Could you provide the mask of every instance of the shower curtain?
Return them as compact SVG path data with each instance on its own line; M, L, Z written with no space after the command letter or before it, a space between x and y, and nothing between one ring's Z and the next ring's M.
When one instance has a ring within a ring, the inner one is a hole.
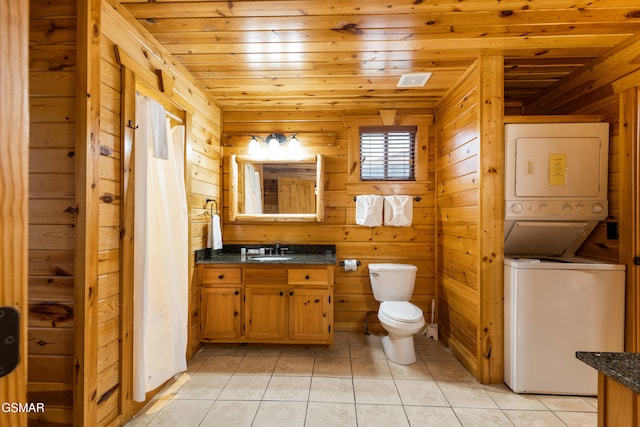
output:
M245 177L244 181L245 187L244 191L245 197L245 214L263 214L262 199L262 188L260 174L251 163L245 163L244 167L245 171L244 176Z
M145 401L145 393L156 388L177 373L186 370L186 358L188 306L188 219L183 164L184 127L172 131L163 106L150 98L137 95L136 100L136 123L134 155L135 206L134 215L134 264L133 393L134 400L140 402Z

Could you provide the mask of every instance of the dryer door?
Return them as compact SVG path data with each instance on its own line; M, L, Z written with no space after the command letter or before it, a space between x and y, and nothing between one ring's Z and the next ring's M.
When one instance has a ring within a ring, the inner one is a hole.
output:
M512 226L507 232L505 238L505 255L522 256L572 256L595 227L596 222L583 221L579 222L523 221L515 221Z

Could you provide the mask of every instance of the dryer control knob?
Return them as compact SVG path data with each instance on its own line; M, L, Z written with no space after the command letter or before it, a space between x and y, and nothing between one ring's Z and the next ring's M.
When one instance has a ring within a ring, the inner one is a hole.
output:
M511 211L516 214L518 214L522 212L523 208L522 204L518 203L515 203L511 205Z
M594 214L598 214L602 213L604 208L603 207L600 203L595 203L592 207L592 211Z

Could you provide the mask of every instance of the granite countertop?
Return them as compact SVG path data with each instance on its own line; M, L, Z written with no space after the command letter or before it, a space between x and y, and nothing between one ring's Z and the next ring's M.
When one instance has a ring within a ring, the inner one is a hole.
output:
M608 352L576 352L576 357L583 362L599 371L608 377L624 385L636 393L640 393L640 353Z
M207 264L305 264L332 265L336 264L336 256L335 245L280 245L288 249L282 257L268 255L268 250L266 255L248 255L243 257L240 253L241 248L253 249L273 247L273 245L225 245L222 250L214 251L210 249L196 250L196 263Z

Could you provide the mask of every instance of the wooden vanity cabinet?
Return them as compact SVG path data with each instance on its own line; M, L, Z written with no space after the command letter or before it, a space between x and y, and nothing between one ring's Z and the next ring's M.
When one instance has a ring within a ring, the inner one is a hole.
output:
M267 268L257 267L245 267L245 291L244 304L245 308L244 325L244 334L247 339L253 341L281 341L286 339L285 317L286 313L286 268L280 267L271 267Z
M289 324L288 331L290 340L303 342L314 341L325 341L332 340L333 333L332 328L333 321L332 292L333 275L333 270L313 268L289 268L288 273L288 292Z
M201 326L201 339L239 339L242 333L241 329L242 325L241 309L242 297L242 270L238 268L202 268L200 272L201 296L201 311L202 315Z
M334 273L333 266L267 265L251 265L236 267L202 264L198 266L201 283L202 340L216 342L263 342L331 344L333 340L333 291Z

